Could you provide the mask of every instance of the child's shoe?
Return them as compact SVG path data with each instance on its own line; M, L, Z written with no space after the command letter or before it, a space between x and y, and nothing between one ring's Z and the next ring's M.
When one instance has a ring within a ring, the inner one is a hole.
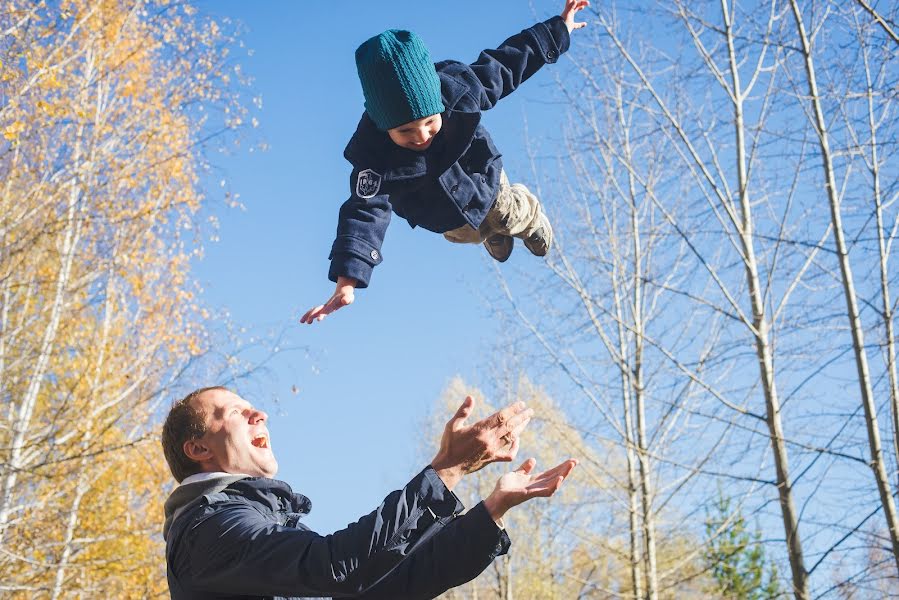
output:
M514 239L509 236L501 234L494 234L487 238L483 243L489 255L499 262L504 262L508 259L512 252L514 244Z
M541 257L546 255L552 243L553 234L551 226L547 217L541 211L537 219L537 225L531 234L523 238L523 242L526 247L533 255Z

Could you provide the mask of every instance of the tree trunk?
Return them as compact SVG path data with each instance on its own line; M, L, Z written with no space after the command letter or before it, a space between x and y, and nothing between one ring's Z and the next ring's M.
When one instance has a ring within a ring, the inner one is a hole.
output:
M871 459L870 464L878 489L891 540L894 557L899 570L899 525L897 521L896 509L884 462L876 411L864 344L864 336L858 308L853 276L849 261L842 222L842 218L827 127L817 85L810 41L807 35L800 10L795 0L789 0L799 36L816 131L821 151L827 197L829 202L836 252L840 266L860 390L865 416Z
M798 515L793 501L787 453L784 439L781 415L769 338L770 325L765 310L753 240L753 221L750 202L743 102L744 96L734 44L733 27L726 0L721 0L732 85L731 94L734 112L737 178L741 219L739 229L753 318L754 341L759 362L760 375L766 406L766 420L775 463L776 479L795 597L799 600L808 599L807 575L798 527Z

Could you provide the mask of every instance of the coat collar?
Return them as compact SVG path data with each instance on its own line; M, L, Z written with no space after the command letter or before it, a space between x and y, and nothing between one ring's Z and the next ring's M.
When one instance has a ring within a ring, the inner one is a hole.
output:
M208 477L202 477L190 482L177 486L165 503L165 521L162 534L166 539L175 519L209 495L226 491L239 495L268 507L275 513L283 507L294 513L305 515L311 511L311 501L306 496L294 492L288 484L280 480L223 473L218 473Z
M311 511L311 502L308 497L294 492L287 483L279 480L259 477L251 477L234 482L227 486L227 491L243 496L249 500L266 504L275 512L282 507L286 508L293 512L305 515Z

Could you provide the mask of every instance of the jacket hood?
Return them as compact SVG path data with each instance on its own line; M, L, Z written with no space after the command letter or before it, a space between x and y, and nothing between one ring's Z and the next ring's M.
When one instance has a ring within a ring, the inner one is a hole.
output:
M164 505L166 519L163 530L163 538L167 537L175 520L198 503L207 500L212 495L220 493L227 489L227 494L232 497L241 497L266 507L273 512L287 512L295 514L297 518L307 515L311 510L311 501L306 496L294 492L288 484L283 481L261 477L253 477L245 475L223 475L192 483L179 485L171 494Z
M165 521L163 529L163 537L166 538L173 522L183 512L206 495L220 492L236 481L247 478L247 475L222 475L222 476L177 486L166 501L164 505Z

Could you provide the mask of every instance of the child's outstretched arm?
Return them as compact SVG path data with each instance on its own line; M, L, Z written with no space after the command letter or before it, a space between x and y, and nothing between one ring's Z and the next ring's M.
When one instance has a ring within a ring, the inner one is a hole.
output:
M381 176L370 169L354 169L351 178L352 195L341 207L338 219L337 236L333 244L329 257L331 264L328 274L330 280L336 282L335 291L326 302L307 311L300 319L300 323L309 324L322 320L331 313L354 302L354 289L362 289L368 286L374 267L383 262L380 250L391 216L391 207L388 194L381 186Z
M482 51L476 61L468 65L447 61L437 66L467 82L479 101L481 110L489 110L501 99L514 91L544 65L557 62L560 56L569 49L571 32L586 26L586 22L575 22L576 14L589 6L589 0L565 0L562 13L512 36L504 41L499 47Z
M321 321L329 314L341 308L350 304L354 301L354 290L357 284L357 280L347 277L340 276L338 279L335 291L326 303L315 307L306 312L300 319L300 323L310 324L316 321Z

